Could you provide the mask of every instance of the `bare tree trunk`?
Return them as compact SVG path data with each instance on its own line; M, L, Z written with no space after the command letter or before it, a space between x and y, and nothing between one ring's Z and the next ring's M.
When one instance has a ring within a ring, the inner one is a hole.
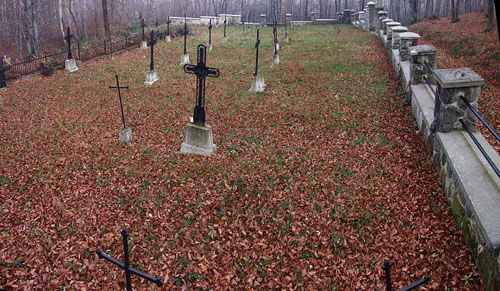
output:
M106 38L110 43L111 39L111 34L109 22L108 11L107 0L102 0L103 17L105 32Z
M308 18L308 12L309 0L305 0L304 11L304 20L307 20Z
M495 5L494 0L488 0L488 7L487 14L488 16L487 27L485 31L487 32L492 30L494 25L494 15Z
M457 22L459 21L458 12L459 5L458 1L460 0L451 0L452 19L451 23Z
M416 23L418 20L418 0L410 0L411 10L411 18L412 23Z

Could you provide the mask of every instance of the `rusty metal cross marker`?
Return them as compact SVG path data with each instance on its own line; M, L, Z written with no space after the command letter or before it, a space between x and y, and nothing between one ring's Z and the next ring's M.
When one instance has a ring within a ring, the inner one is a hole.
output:
M68 25L67 30L67 32L65 37L63 38L67 41L68 49L68 60L73 58L71 50L71 39L75 36L70 32L70 28Z
M100 250L97 251L97 254L100 259L104 259L125 270L126 280L126 285L127 291L132 291L131 280L131 274L136 275L156 284L160 288L164 283L158 278L153 277L134 268L130 267L128 247L128 234L124 228L121 233L123 238L124 256L124 261L123 263L105 254Z
M199 44L197 52L198 52L197 59L197 65L193 65L189 64L184 65L184 69L185 73L194 74L197 76L196 97L196 103L194 112L193 123L197 123L203 125L205 124L205 89L206 85L205 83L206 77L218 78L220 74L219 69L207 67L206 64L207 47L203 44Z
M116 75L116 78L117 86L109 86L110 89L117 89L119 97L121 113L122 117L123 128L126 129L126 123L124 113L122 100L121 91L120 89L129 89L129 87L127 86L120 86L118 75Z

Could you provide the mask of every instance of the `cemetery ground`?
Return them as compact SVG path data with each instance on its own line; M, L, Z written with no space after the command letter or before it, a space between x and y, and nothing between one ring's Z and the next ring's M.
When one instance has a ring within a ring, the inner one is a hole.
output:
M220 79L207 79L207 122L212 126L217 150L211 157L178 154L187 122L193 111L195 78L184 73L179 65L182 49L182 37L171 43L159 42L154 56L160 80L150 87L143 86L145 73L149 68L149 51L139 49L79 64L80 71L72 74L57 70L52 78L36 77L9 85L10 89L0 94L0 287L10 289L61 289L116 290L125 285L123 271L97 257L98 248L122 261L123 253L120 231L125 227L129 233L131 266L164 280L164 289L205 288L371 290L384 288L383 260L394 259L393 280L396 287L403 287L430 273L432 280L423 290L482 290L482 282L440 187L411 113L408 97L394 77L388 56L376 36L342 25L340 34L331 26L304 26L292 31L290 44L281 43L279 67L272 67L272 28L261 29L260 70L268 84L264 93L254 94L248 92L254 65L255 30L242 31L241 27L228 29L228 42L221 45L222 27L214 30L214 50L208 54L207 65L221 69ZM123 92L126 119L133 132L133 142L120 145L117 137L121 124L118 96L107 87L115 84L115 74L120 74L120 84L131 88ZM208 39L207 28L195 28L187 43L193 64L196 59L196 45ZM134 276L132 285L137 289L157 290L156 286Z

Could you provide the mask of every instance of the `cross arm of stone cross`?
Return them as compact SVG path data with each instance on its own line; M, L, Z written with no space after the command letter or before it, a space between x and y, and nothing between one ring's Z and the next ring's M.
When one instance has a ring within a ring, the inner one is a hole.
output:
M220 76L220 72L218 68L213 68L197 65L186 64L185 66L184 64L184 71L185 73L194 74L198 77L203 78L208 77L217 78Z

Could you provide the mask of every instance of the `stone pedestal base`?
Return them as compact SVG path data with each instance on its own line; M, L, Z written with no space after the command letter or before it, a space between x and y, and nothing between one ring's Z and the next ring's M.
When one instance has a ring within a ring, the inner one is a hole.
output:
M78 71L78 67L77 67L75 59L69 59L65 61L65 69L66 71L71 73L72 72Z
M189 54L186 54L181 57L181 61L180 65L190 64L189 63Z
M185 141L181 145L180 153L185 154L197 154L205 156L211 156L215 150L216 146L213 142L212 130L211 126L207 125L198 125L190 122L187 124Z
M132 138L132 130L127 128L128 129L122 129L119 134L119 139L120 143L126 143L131 142Z
M150 71L146 72L146 82L145 80L144 84L149 86L158 81L157 71L155 70Z
M264 81L264 78L259 74L256 76L252 76L251 83L251 88L248 90L251 92L264 92L266 85Z
M171 36L169 35L167 35L165 41L168 42L172 42Z
M285 43L289 43L289 37L287 34L284 39Z
M8 90L8 87L4 87L0 88L0 93L4 92Z
M273 61L271 66L275 66L280 64L280 61L279 54L274 54Z
M222 43L226 43L227 41L227 37L223 37L222 39Z
M212 44L209 44L208 49L208 51L212 51L213 49L213 48Z
M276 42L276 46L275 47L278 52L280 48L280 46L279 42Z
M142 41L140 45L140 48L143 49L147 49L148 47L147 42L146 41Z

